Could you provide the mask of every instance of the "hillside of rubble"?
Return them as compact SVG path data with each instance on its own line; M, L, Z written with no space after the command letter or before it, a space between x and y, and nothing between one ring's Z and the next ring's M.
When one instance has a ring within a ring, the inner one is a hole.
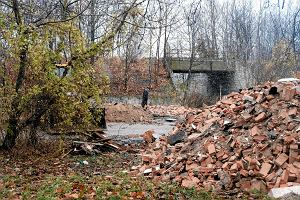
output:
M149 146L142 151L142 164L131 168L131 174L149 177L163 181L178 183L187 188L200 188L237 195L255 190L267 192L274 188L296 187L300 185L300 122L299 113L300 83L298 79L283 79L276 82L268 82L262 85L232 93L226 96L214 105L205 107L196 112L191 112L186 115L184 121L176 125L171 134L163 136L158 140L146 140ZM145 136L151 138L149 134Z

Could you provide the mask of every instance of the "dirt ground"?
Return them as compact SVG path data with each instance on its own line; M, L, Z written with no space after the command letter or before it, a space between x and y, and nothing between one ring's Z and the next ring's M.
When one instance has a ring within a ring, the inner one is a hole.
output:
M106 121L109 122L124 122L128 123L141 122L151 122L153 118L152 114L147 110L146 111L140 106L121 104L107 104L106 106L105 104L106 112Z
M77 155L72 153L71 139L61 138L60 139L43 141L35 148L19 143L17 147L10 152L0 150L0 199L16 200L33 199L45 200L98 199L177 199L181 200L192 199L205 199L209 200L218 199L269 199L263 194L258 193L250 194L243 194L246 196L232 196L228 194L216 194L210 191L183 188L175 182L164 182L145 176L137 176L137 174L132 174L132 169L142 163L140 149L150 148L144 144L129 145L120 152L105 152L95 155ZM161 107L156 106L150 107L145 111L141 107L121 104L107 105L106 117L108 123L112 122L141 123L154 123L156 115L163 116L178 117L188 112L197 112L195 110L177 106Z
M165 182L157 181L148 177L138 177L130 173L131 168L140 164L141 160L137 147L125 151L112 153L105 153L97 155L79 155L67 154L69 148L58 141L48 143L42 143L35 149L21 145L11 152L0 151L0 200L30 200L34 199L43 200L53 199L57 200L94 199L174 199L182 200L193 199L204 199L208 200L219 199L267 199L263 194L248 194L243 197L232 197L227 194L215 194L210 191L199 190L183 188L174 182Z
M182 106L176 105L172 105L166 106L156 105L148 106L146 110L144 110L141 106L125 104L117 103L119 104L107 104L105 105L106 111L106 118L107 122L120 122L133 123L137 122L152 123L154 118L157 117L172 117L176 118L185 116L188 113L194 113L198 111L199 111L199 109L189 108Z

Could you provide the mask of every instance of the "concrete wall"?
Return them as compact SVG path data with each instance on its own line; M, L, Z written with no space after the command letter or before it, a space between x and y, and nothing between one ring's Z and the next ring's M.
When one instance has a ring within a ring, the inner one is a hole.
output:
M188 89L189 92L196 92L204 95L205 96L219 96L221 89L221 94L224 95L229 93L233 91L237 91L242 88L246 88L252 85L252 77L250 71L239 63L236 62L234 68L236 69L233 71L213 71L205 73L192 73L191 78L191 84ZM171 73L171 77L177 91L183 93L186 79L187 79L188 73Z
M195 92L203 94L205 96L206 96L208 95L207 90L207 86L208 78L207 74L203 73L193 73L191 79L191 84L188 90L190 91L188 92ZM189 73L172 73L171 77L176 89L179 93L184 91L184 84L187 78L188 74Z
M234 66L230 63L226 63L222 60L198 60L196 59L193 63L192 70L199 72L203 72L216 71L234 71ZM180 72L189 70L190 62L191 61L187 58L173 58L170 60L170 64L173 71L180 71Z

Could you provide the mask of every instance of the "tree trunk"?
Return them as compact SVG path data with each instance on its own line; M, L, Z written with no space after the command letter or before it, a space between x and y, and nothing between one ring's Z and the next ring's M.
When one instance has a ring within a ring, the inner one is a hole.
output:
M20 61L19 66L19 70L18 77L17 77L15 90L17 94L15 98L13 99L11 107L12 109L9 119L9 123L8 126L2 147L7 150L8 150L15 146L17 137L19 136L20 131L18 127L19 120L21 113L19 106L21 98L20 88L21 89L22 88L25 77L25 73L28 60L27 53L28 55L28 46L27 42L23 42L22 46L20 48L19 57ZM28 41L28 37L29 31L25 29L25 31L23 26L24 26L22 21L21 16L19 9L19 3L17 0L13 0L13 10L15 17L16 22L19 27L18 31L21 36L21 41L23 37L23 41Z
M95 42L95 33L96 29L95 24L96 26L95 19L95 2L96 4L95 0L92 0L91 3L91 8L90 13L91 11L90 15L91 13L90 20L90 40L92 46ZM92 55L91 57L91 61L90 61L93 66L95 63L95 55Z
M16 140L19 134L18 123L18 116L16 115L16 111L13 111L13 112L9 119L9 123L8 127L6 131L6 135L3 142L2 147L3 149L8 150L15 146L16 142Z

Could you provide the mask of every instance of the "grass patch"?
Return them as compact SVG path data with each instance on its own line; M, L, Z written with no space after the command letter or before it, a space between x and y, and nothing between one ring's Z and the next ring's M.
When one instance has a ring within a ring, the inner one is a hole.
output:
M8 199L15 195L19 195L23 199L52 200L57 199L103 199L115 200L120 199L176 199L200 199L207 200L218 199L216 195L208 191L182 188L176 184L158 183L142 177L140 178L132 178L122 173L118 173L117 175L110 177L105 177L101 176L95 177L89 177L89 178L79 175L60 177L51 176L41 182L30 184L18 189L18 187L11 191L6 183L14 181L14 177L6 177L4 184L6 186L0 189L0 199Z

